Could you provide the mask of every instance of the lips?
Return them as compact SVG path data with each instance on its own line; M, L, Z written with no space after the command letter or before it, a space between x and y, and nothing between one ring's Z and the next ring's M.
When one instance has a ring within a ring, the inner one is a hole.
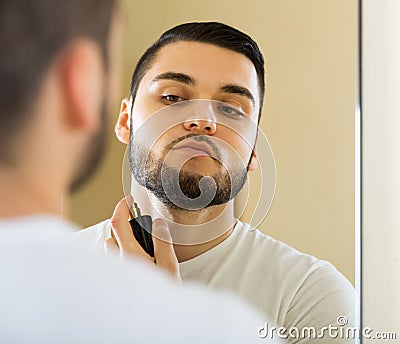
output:
M184 153L188 154L188 155L204 157L215 157L215 153L213 149L208 145L204 143L194 141L190 140L185 140L185 141L178 144L173 148L173 150L177 150Z

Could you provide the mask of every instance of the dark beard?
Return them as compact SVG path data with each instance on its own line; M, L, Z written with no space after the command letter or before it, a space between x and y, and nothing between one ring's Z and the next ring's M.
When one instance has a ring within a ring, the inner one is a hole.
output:
M106 117L106 106L105 101L102 106L101 113L101 119L100 128L98 132L93 135L88 144L88 148L86 152L82 157L81 162L81 166L74 179L70 187L70 191L73 192L77 191L92 175L97 168L102 159L104 151L106 144L106 128L107 122Z
M216 174L210 177L195 172L179 171L173 167L165 166L163 159L157 160L152 152L148 152L147 147L134 143L130 139L129 153L130 165L133 176L140 185L146 188L150 191L164 204L170 209L189 210L196 210L227 203L236 196L243 187L246 181L248 168L234 169L229 172L220 162L220 169Z

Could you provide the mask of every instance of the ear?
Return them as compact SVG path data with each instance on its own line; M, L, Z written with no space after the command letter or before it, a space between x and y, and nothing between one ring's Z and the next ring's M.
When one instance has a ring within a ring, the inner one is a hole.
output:
M65 104L68 109L67 113L67 123L74 128L87 132L96 132L101 124L101 110L103 104L104 88L105 79L102 55L99 46L91 40L83 39L72 43L61 57L62 79L65 92Z
M123 143L127 144L129 143L130 133L130 113L129 115L130 107L130 98L124 98L121 103L120 113L119 114L117 122L115 126L115 132L118 139Z
M249 166L249 171L252 171L258 168L259 165L257 155L255 149L254 150L252 154Z

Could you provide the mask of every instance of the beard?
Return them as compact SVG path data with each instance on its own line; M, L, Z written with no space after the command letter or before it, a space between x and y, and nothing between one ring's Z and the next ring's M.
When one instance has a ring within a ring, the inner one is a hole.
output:
M129 156L131 171L133 176L137 182L151 192L165 205L170 209L183 210L197 210L227 203L235 197L243 187L247 179L247 174L249 165L227 169L221 162L217 161L218 169L214 175L210 176L205 176L201 173L185 171L176 167L168 166L163 157L158 160L154 153L144 146L133 142L133 136L131 135L129 147ZM196 136L190 135L180 138L171 143L168 147L173 147L179 142L191 137L198 141L204 141L213 147L214 150L219 150L214 143L204 136Z
M100 128L98 132L94 134L89 140L86 151L82 156L79 170L77 172L70 186L70 191L73 192L77 191L93 174L95 170L96 170L102 159L106 144L106 126L107 122L106 118L107 108L105 100L102 105L101 112L101 119Z

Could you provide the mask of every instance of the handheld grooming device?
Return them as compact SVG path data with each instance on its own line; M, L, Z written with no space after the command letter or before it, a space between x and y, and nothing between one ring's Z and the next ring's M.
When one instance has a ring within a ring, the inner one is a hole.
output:
M154 257L154 248L152 238L152 220L151 216L147 215L141 215L141 211L137 204L138 203L133 203L133 204L130 210L131 212L131 218L129 221L134 235L136 239L144 250L152 257Z

